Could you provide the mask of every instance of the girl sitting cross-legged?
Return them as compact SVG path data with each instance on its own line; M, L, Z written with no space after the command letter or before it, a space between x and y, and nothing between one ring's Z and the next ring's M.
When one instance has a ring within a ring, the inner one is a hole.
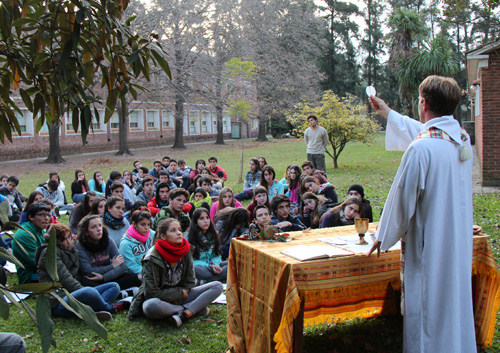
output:
M99 320L104 321L111 319L110 312L114 312L122 310L130 303L120 302L116 304L112 304L119 294L120 288L118 284L114 282L110 282L99 285L95 287L84 287L80 281L79 268L79 258L78 251L75 247L73 242L72 233L69 227L59 223L57 224L52 224L48 231L49 234L52 228L56 231L57 245L56 253L57 271L59 277L59 281L64 289L70 292L73 297L81 302L90 306L95 312ZM36 259L39 282L45 282L52 283L53 279L49 275L46 266L46 256L48 242L37 248ZM75 317L73 313L64 307L56 298L49 296L49 300L51 307L53 316L66 318ZM57 290L56 294L62 297L67 304L68 299L62 290Z
M122 297L131 296L135 288L142 284L137 275L126 271L126 266L123 258L120 254L114 241L109 237L107 228L101 224L101 218L97 215L90 215L83 218L79 225L79 230L76 247L77 247L80 261L80 272L82 276L81 281L83 285L95 287L101 284L109 282L117 282L123 291L130 289L129 293L122 293Z
M227 262L222 262L219 240L214 226L210 218L208 210L201 208L195 211L189 228L186 234L188 240L191 245L196 278L197 280L209 282L214 281L226 281L227 273Z
M134 211L131 217L132 224L131 225L123 236L119 248L120 252L124 259L125 264L129 272L135 273L142 281L142 267L141 258L151 247L153 242L155 231L150 230L151 224L151 214L147 207L142 207L138 210Z
M171 217L162 221L157 228L156 242L152 248L144 255L142 272L143 282L139 290L134 297L128 315L131 320L142 314L151 319L167 319L176 327L182 326L187 320L195 315L207 316L209 312L208 305L223 292L222 284L216 281L195 287L195 272L189 243L183 236L179 222Z

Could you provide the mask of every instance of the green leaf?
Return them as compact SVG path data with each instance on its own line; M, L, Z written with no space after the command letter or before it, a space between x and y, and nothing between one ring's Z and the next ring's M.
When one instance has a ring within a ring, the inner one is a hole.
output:
M32 307L24 300L21 300L20 303L21 304L23 308L29 316L31 320L36 324L34 325L38 325L37 323L36 314Z
M29 94L24 89L20 88L19 91L22 99L25 105L28 109L30 111L34 110L33 109L33 107Z
M38 133L41 129L45 120L41 115L37 120L37 122L35 128L35 132Z
M78 130L79 122L79 109L78 107L74 107L72 113L72 124L75 132L79 131Z
M167 75L170 79L172 78L169 66L167 62L163 57L163 53L161 54L154 49L153 50L152 48L151 53L156 61Z
M60 283L56 282L46 282L42 283L32 283L17 285L13 286L13 290L19 292L26 292L45 293L61 288L62 286Z
M75 311L79 313L87 325L102 338L107 340L107 331L98 320L94 312L91 307L82 303L78 301L65 289L63 289L66 294L68 298L68 302Z
M2 247L0 247L0 258L1 258L10 262L21 268L25 268L24 267L20 261L10 252L4 248Z
M42 345L42 349L44 353L48 352L50 345L52 341L53 329L53 322L51 318L51 309L50 304L48 298L44 295L40 295L37 300L36 313L38 324L38 330L40 334Z
M52 296L55 298L68 310L77 316L78 318L83 320L83 317L72 308L62 297L53 292L48 294Z
M106 123L109 121L114 112L119 94L120 94L120 91L118 87L114 87L108 94L107 101L106 100L105 122Z
M18 309L23 310L23 308L21 304L15 299L14 298L10 291L4 287L0 285L0 293L7 297L9 300L11 304L15 305Z
M56 230L52 228L50 232L49 240L46 253L45 261L45 265L47 272L52 280L55 282L59 281L57 269L57 239Z
M9 316L9 306L4 296L2 294L0 297L0 316L2 319L7 320Z

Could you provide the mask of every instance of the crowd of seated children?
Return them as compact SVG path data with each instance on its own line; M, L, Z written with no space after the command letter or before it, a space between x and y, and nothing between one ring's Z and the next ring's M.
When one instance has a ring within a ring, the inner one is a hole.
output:
M19 283L50 281L45 268L46 244L42 235L52 223L58 237L57 260L67 271L63 277L63 287L83 301L93 300L92 308L97 312L112 312L128 306L124 302L115 303L116 299L136 293L129 316L133 318L141 313L150 318L167 317L178 327L196 313L207 313L208 298L219 296L219 281L225 281L231 240L252 230L257 233L263 231L265 226L275 225L283 231L298 231L306 228L331 227L353 224L355 218L366 217L373 220L370 202L366 199L362 185L354 184L349 187L347 200L340 204L334 187L311 162L304 162L301 166L289 165L284 181L278 181L273 167L263 157L251 158L242 193L235 194L231 188L222 186L228 175L217 163L217 158L210 156L208 168L203 159L197 159L194 170L188 167L183 159L175 160L165 156L162 161L155 161L151 172L138 161L134 161L134 171L112 171L106 182L99 171L94 172L91 182L87 182L84 171L77 168L72 186L72 200L78 200L70 215L69 227L57 224L56 212L51 211L54 205L64 207L63 183L57 173L51 173L47 182L40 185L30 196L21 220L34 237L19 229L14 236L27 251L26 256L14 242L13 251L26 268L18 270ZM17 189L18 177L4 177L0 193L8 203L10 212L21 218L23 202ZM70 317L71 313L55 302L51 303L53 316ZM156 278L156 274L169 275L174 272L181 276L174 279ZM245 208L236 198L252 198L252 202ZM209 287L194 285L205 282L213 282ZM180 296L176 301L169 296L173 292ZM77 243L73 245L72 234L77 234ZM187 268L192 268L192 273L185 272Z

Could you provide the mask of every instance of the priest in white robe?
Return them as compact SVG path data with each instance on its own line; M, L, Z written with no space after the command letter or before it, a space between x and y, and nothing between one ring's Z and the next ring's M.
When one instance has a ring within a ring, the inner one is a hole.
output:
M461 91L455 80L437 76L428 76L419 87L419 113L421 122L405 117L390 109L384 101L374 96L370 97L370 103L378 113L388 118L386 138L386 148L390 150L406 150L386 201L377 232L377 240L369 253L388 249L405 235L404 302L404 353L472 353L477 351L475 337L471 281L473 232L472 189L472 150L468 136L452 115L460 99Z

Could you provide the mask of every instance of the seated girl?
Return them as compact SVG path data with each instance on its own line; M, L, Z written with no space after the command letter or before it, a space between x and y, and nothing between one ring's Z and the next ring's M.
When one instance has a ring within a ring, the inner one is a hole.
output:
M222 284L216 281L195 287L195 273L189 243L183 236L180 225L175 219L169 218L160 223L157 229L156 243L146 254L143 259L143 283L134 297L128 315L131 320L142 314L151 319L168 319L175 327L180 327L190 318L196 315L205 316L209 314L208 305L223 292Z
M129 272L135 273L141 281L142 279L142 268L141 257L152 247L155 231L150 230L151 224L151 214L146 206L142 208L133 212L131 219L132 223L125 234L123 236L119 248L120 254L124 257L124 262Z
M294 214L298 214L299 209L295 210L296 206L300 206L300 182L301 170L298 165L291 165L288 171L288 190L285 195L288 196L290 200L290 211Z
M204 188L200 187L199 187L195 189L194 193L192 193L188 201L192 204L193 208L192 206L190 217L191 216L195 209L202 207L208 210L210 209L211 201L212 203L211 198Z
M148 207L146 202L141 200L137 200L131 207L129 211L124 216L125 219L131 224L132 222L131 217L135 211L141 210L145 210L145 209L150 213L151 213Z
M201 169L200 175L203 177L210 177L212 181L212 187L217 190L221 190L223 186L223 183L218 177L211 173L209 167L205 167Z
M363 217L363 204L358 198L354 197L350 197L345 201L341 204L331 209L324 214L321 220L320 228L335 227L339 226L354 225L354 219Z
M85 194L89 191L89 188L87 180L83 171L79 169L78 169L76 170L75 171L75 178L71 185L72 197L73 202L75 203L79 203L83 198Z
M95 171L92 179L88 181L89 190L94 191L97 195L101 197L105 196L105 182L104 184L102 173L98 171Z
M242 200L251 199L253 196L253 189L260 184L261 174L260 165L258 159L252 158L249 163L249 168L250 170L246 173L244 182L244 186L243 191L235 195L235 198L240 201Z
M20 218L19 223L21 225L26 222L28 221L27 213L26 211L30 205L38 201L43 198L43 194L40 190L35 190L29 195L28 200L24 208Z
M311 192L305 192L301 198L301 205L299 214L302 222L306 227L313 229L319 228L321 216L324 215L320 211L321 206L328 200L321 195L317 195Z
M92 203L90 211L89 215L90 214L95 215L104 216L106 201L107 200L103 197L95 197L95 198Z
M333 185L329 183L319 185L317 179L311 176L307 176L301 179L302 188L304 192L308 191L318 195L324 196L329 202L334 204L338 202L338 197L336 193Z
M222 262L221 258L219 240L213 224L210 218L209 211L204 208L200 208L195 211L189 228L187 232L187 239L191 245L196 279L200 281L210 282L215 281L226 281L227 273L227 262Z
M222 252L222 259L225 260L228 258L231 239L239 236L247 231L250 221L250 213L244 208L235 208L228 207L218 212L214 218L214 222L217 234L218 234Z
M74 207L72 212L70 216L69 222L68 224L73 234L78 234L78 225L81 219L82 219L89 214L92 204L94 200L97 196L94 191L88 191L85 195L81 201Z
M56 253L57 271L61 285L65 289L76 299L82 303L91 307L100 321L105 321L111 318L110 312L121 311L124 307L123 303L112 304L119 294L120 288L118 284L114 282L110 282L93 287L86 287L81 284L79 272L79 256L76 247L74 246L72 234L70 228L65 225L59 223L51 225L46 236L53 228L56 232L57 244ZM53 283L53 280L48 273L46 266L46 257L48 242L37 248L36 259L39 282ZM66 318L75 317L75 315L56 299L52 296L48 296L53 316ZM55 293L64 299L63 300L68 304L68 299L63 290L59 290Z
M285 194L288 190L288 183L289 173L290 167L293 165L288 165L285 172L284 176L279 182L283 184Z
M125 202L122 198L115 196L110 196L106 202L105 211L103 219L103 223L107 228L109 238L113 240L118 247L122 238L122 237L130 226L129 221L124 218L125 206Z
M210 217L213 222L215 214L219 211L227 207L244 207L241 203L235 199L234 193L230 187L224 187L221 191L219 195L218 201L212 204L210 211Z
M107 228L102 225L100 216L94 215L89 215L82 219L79 225L79 229L76 247L78 251L80 264L81 283L85 286L95 287L101 284L111 282L116 282L122 290L132 289L126 294L131 295L133 288L139 286L141 282L136 274L128 272L123 258L120 254L114 241L109 238Z
M130 170L124 170L123 175L122 182L124 186L124 190L123 197L127 199L132 203L134 203L136 199L136 197L138 186L135 180L135 178Z
M275 195L284 194L284 185L276 180L275 179L275 172L272 166L266 165L263 169L261 175L260 185L264 187L268 190L269 199L270 203Z
M256 206L259 205L265 205L269 210L271 207L269 199L268 190L263 186L257 186L256 188L255 186L253 200L247 207L248 212L249 211L250 215L252 215Z
M266 158L263 156L259 156L258 159L261 171L263 170L264 166L266 166L268 164Z

